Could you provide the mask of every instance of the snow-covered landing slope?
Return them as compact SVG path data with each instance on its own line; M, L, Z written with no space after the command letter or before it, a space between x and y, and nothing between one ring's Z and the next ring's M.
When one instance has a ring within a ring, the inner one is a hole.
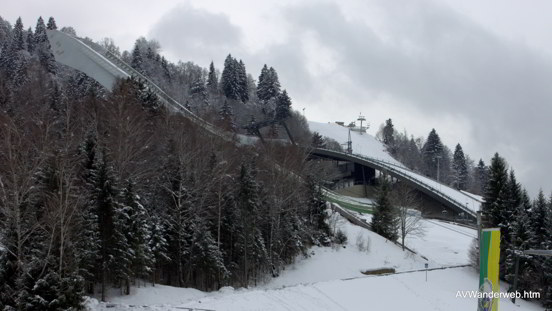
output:
M383 144L372 136L366 133L360 134L361 133L351 131L351 136L353 153L382 161L394 166L394 168L402 173L411 177L430 187L439 191L458 202L472 211L475 212L480 209L481 201L474 195L461 192L440 183L432 179L412 171L407 168L388 154ZM308 123L311 131L315 131L324 136L334 139L340 143L345 143L348 139L348 128L332 123L324 123L309 121Z

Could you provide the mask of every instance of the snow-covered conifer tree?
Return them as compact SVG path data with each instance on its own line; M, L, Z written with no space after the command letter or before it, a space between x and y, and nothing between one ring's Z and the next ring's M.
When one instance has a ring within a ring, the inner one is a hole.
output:
M275 120L282 121L283 121L288 118L291 114L291 107L292 103L290 98L288 95L286 90L284 90L278 97L276 106L275 115Z
M385 178L381 180L381 184L378 190L378 195L374 212L372 219L371 226L373 231L392 241L398 240L398 222L396 213L390 199L390 183Z
M209 70L207 82L207 87L210 92L214 94L216 94L218 91L218 79L213 62L211 62L209 68Z
M468 173L468 169L465 156L461 146L457 144L454 152L452 165L453 173L453 185L456 189L463 190L467 190Z

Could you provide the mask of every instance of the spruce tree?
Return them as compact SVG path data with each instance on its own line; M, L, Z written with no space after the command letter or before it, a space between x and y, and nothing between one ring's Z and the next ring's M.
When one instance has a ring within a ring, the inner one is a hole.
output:
M157 281L157 272L160 267L164 264L170 261L168 254L168 244L166 238L166 231L165 226L159 216L155 215L151 215L149 219L149 230L150 234L148 244L151 251L152 259L151 263L152 271L152 282L154 286Z
M269 69L266 64L262 68L257 87L257 96L261 101L266 103L270 100L277 97L280 93L280 84L279 80L278 75L275 69L271 67Z
M134 46L132 53L132 59L131 64L132 68L133 68L140 73L145 74L145 70L144 63L141 50L140 51L139 43L138 39Z
M533 232L531 243L531 247L535 249L541 249L545 248L549 238L546 234L548 230L547 226L548 224L547 218L549 213L549 208L548 203L546 199L542 190L540 190L536 199L533 203L533 206L530 213L531 229Z
M240 87L240 83L238 77L239 68L239 63L229 54L225 60L224 64L224 68L221 77L221 87L224 94L228 99L237 100L241 99Z
M264 101L268 100L269 98L268 90L269 86L268 73L268 68L266 64L264 64L259 77L258 79L257 90L257 96L259 100Z
M273 67L270 67L268 71L268 75L269 83L268 93L269 99L277 97L280 93L280 84L277 72L276 71Z
M85 291L89 294L94 294L94 285L98 279L97 277L99 274L97 263L100 258L100 243L101 245L99 222L97 211L94 202L92 201L86 202L78 216L77 224L81 230L81 232L75 244L75 260L79 268L79 275L82 276L85 282Z
M43 44L48 41L46 30L47 29L43 19L41 18L43 17L39 17L35 28L35 43L37 46Z
M441 181L442 172L439 177L437 175L437 165L443 165L444 147L441 142L440 138L435 129L432 129L429 134L427 140L422 149L422 157L426 167L425 171L430 177L434 178L439 178ZM443 172L442 171L441 166L439 171Z
M93 198L98 221L100 245L99 246L99 259L98 263L99 277L101 284L101 295L102 301L105 301L105 297L107 286L109 281L113 281L117 286L121 286L123 281L129 278L130 271L129 269L132 257L130 253L128 241L124 233L125 224L128 220L128 216L123 209L120 200L120 194L116 184L113 169L107 158L107 152L104 148L96 159L92 173L92 178L94 187L93 194Z
M468 170L466 160L461 146L457 143L453 157L452 170L453 168L453 185L456 189L461 190L467 190Z
M213 62L211 62L209 68L209 70L207 82L207 87L209 91L213 94L216 94L218 91L218 79Z
M249 99L249 91L247 74L246 70L245 65L241 59L237 65L237 76L236 76L238 87L239 99L244 103L246 103Z
M543 262L543 274L542 291L544 296L543 299L543 306L546 308L552 308L552 259L549 255L548 257L540 257ZM545 224L546 231L544 232L545 240L542 244L542 248L548 250L552 250L552 194L548 203L546 217L546 226Z
M100 243L101 245L99 222L97 210L95 202L95 194L96 186L94 181L95 171L95 165L97 156L97 142L95 132L88 132L85 140L79 148L79 153L81 160L80 164L81 170L80 176L85 190L83 195L87 198L80 211L77 223L81 231L75 246L75 259L79 268L79 274L84 278L86 294L94 294L94 285L98 279L99 272L97 262L100 258Z
M500 274L505 276L508 272L508 268L507 255L512 248L511 231L514 225L516 218L516 214L522 203L522 194L521 187L517 181L514 172L510 171L509 177L504 187L500 190L498 198L493 205L494 209L500 213L500 221L497 225L501 232L501 246L500 244L501 253L499 262L500 266Z
M260 229L261 204L260 197L260 187L255 178L255 170L247 165L242 163L238 182L239 184L237 199L237 203L242 215L242 225L244 229L243 238L240 242L243 253L242 261L243 273L243 286L248 287L252 271L254 274L260 267L259 265L264 262L268 255L265 246L265 242Z
M279 121L283 121L287 119L287 118L291 116L291 105L292 105L290 97L288 95L286 90L284 90L277 98L276 108L275 113L275 120Z
M27 50L29 51L29 53L33 54L35 50L35 40L32 28L29 27L26 33L27 37L26 35Z
M0 63L0 67L4 68L5 76L7 79L7 84L8 88L12 93L18 90L28 81L27 68L27 57L25 54L25 45L23 25L21 18L18 18L16 23L12 31L12 37L9 46L2 49L2 62Z
M326 144L323 138L319 133L315 131L313 134L312 140L311 144L313 148L325 148L326 146Z
M487 167L482 159L480 159L477 166L474 171L474 182L475 186L474 191L477 194L482 194L485 192L485 188L488 182L488 167Z
M190 87L190 93L194 99L198 100L203 104L208 104L207 99L207 87L206 89L204 78L200 76L195 79L192 83Z
M229 105L228 101L225 101L219 112L220 120L221 123L224 129L231 131L235 131L236 129L236 125L234 122L234 115L232 109L233 108Z
M541 190L533 204L533 206L530 212L530 225L532 233L532 236L529 242L531 249L543 249L548 250L552 249L550 245L550 226L552 223L550 220L552 212L549 203ZM533 271L532 289L540 292L543 297L543 304L550 304L549 280L550 282L552 274L550 269L551 267L548 257L540 256L534 256L531 263Z
M519 280L519 289L527 288L529 280L527 277L527 271L529 267L529 257L521 255L521 251L529 249L532 238L532 234L530 226L529 210L531 205L527 192L523 190L520 197L520 202L515 211L514 219L510 227L509 234L510 245L506 250L506 272L505 279L511 283L514 281L515 265L516 256L520 256L519 263L519 270L518 274Z
M57 30L57 26L54 18L52 17L50 17L47 24L47 29L50 30Z
M323 197L322 188L313 175L309 175L306 180L306 184L308 196L307 207L308 205L308 219L311 227L316 234L314 236L317 242L327 246L330 242L331 232L328 222L328 215L326 209L326 202Z
M389 147L387 148L391 148L394 146L395 142L395 133L394 126L392 122L392 119L387 119L385 125L383 129L383 143Z
M154 259L152 251L149 244L151 238L148 223L149 219L146 210L140 201L140 197L134 191L135 184L129 180L122 193L122 211L126 216L124 225L124 232L131 252L130 265L131 275L126 279L127 295L129 292L129 278L132 277L145 279L150 276Z
M397 215L390 199L390 183L385 178L381 180L381 184L378 190L378 194L371 224L372 230L373 231L390 240L396 241L398 237L398 224Z
M190 222L190 241L188 253L191 254L188 269L192 275L199 275L213 283L220 278L225 279L229 274L229 273L224 263L223 253L218 247L216 239L213 238L212 234L207 225L205 220L196 213L194 213ZM192 276L196 287L199 287L203 289L209 289L203 284L202 280L197 277Z
M24 30L23 25L21 18L20 16L17 20L12 32L12 36L11 49L14 51L20 51L25 50Z
M161 62L160 60L163 76L169 83L172 81L172 77L168 62L164 57L161 57Z
M171 140L168 146L169 150L163 170L163 174L159 183L161 188L159 189L160 193L158 203L165 211L165 233L167 245L167 254L170 259L170 270L172 275L169 280L169 284L181 287L186 286L186 265L190 254L186 251L190 248L190 241L191 237L190 230L190 209L193 202L192 194L187 179L185 172L185 168L179 157L175 146L175 142Z
M36 51L38 55L41 65L50 73L55 74L57 69L54 56L53 56L47 35L46 31L47 27L44 23L42 17L39 17L37 24L35 28L35 39Z
M484 196L484 202L482 205L482 211L485 218L487 227L498 227L502 222L504 218L503 216L504 200L499 200L500 193L503 192L503 199L507 192L507 186L508 178L506 164L505 160L496 152L491 162L491 166L489 170L489 179Z

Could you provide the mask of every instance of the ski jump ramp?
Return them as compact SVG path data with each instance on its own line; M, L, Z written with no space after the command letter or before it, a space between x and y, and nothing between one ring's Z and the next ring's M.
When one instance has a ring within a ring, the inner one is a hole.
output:
M464 213L468 218L475 220L477 216L477 211L480 210L481 202L477 200L473 197L428 178L395 163L362 155L354 154L326 149L320 148L315 148L310 151L311 155L323 158L356 163L360 165L372 168L390 175L400 180L405 182L411 186L438 201L447 207L459 213Z

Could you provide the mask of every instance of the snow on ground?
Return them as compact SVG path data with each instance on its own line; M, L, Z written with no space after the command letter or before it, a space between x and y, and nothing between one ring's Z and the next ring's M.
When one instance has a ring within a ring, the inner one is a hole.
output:
M192 299L199 299L205 297L208 293L192 288L182 288L160 285L151 286L151 283L147 283L147 287L139 287L141 288L132 287L131 296L120 296L111 294L110 302L117 304L122 304L129 303L129 297L133 305L177 305L185 303Z
M346 248L312 248L313 255L306 259L298 258L297 262L282 272L279 277L255 288L243 289L223 288L217 292L207 293L192 289L161 286L134 289L132 295L112 298L109 303L99 303L95 300L90 300L89 305L92 310L99 311L140 310L165 311L192 308L196 310L268 310L392 310L431 311L435 310L462 311L476 309L476 298L456 298L458 290L478 290L478 274L470 267L429 271L427 283L425 279L425 271L411 271L423 269L425 261L421 256L402 251L400 247L369 231L351 224L340 216L333 215L337 227L346 233L348 240ZM430 268L467 263L467 254L474 230L446 222L424 219L425 236L407 238L407 244L429 259ZM510 301L503 299L500 306L501 311L525 310L529 311L544 310L536 304L518 300L518 306L513 305ZM364 276L361 270L393 266L399 274L381 276ZM364 244L369 240L369 251L362 251L357 248L357 237L362 237ZM509 287L503 283L500 288L504 291Z
M315 254L305 259L299 257L296 263L288 267L276 278L261 287L266 288L276 288L286 286L324 281L362 276L361 271L369 269L374 269L383 267L394 268L398 271L421 269L427 261L420 257L409 252L403 252L400 247L369 230L353 225L340 216L336 216L338 220L337 226L347 235L348 240L345 248L313 247L309 252ZM358 249L361 242L366 251Z
M105 304L89 304L97 311L117 310L161 310L165 311L189 308L193 310L241 311L250 310L282 311L299 310L390 310L435 311L439 310L456 311L475 310L477 303L476 298L462 298L457 296L459 290L477 290L478 275L471 267L429 271L425 282L425 271L381 276L365 276L348 280L335 280L313 284L299 285L277 289L264 289L234 290L230 288L225 288L221 291L203 296L178 305L123 305L109 306ZM518 299L516 306L506 299L501 299L499 307L503 311L530 311L545 310L537 304L528 302ZM188 294L188 289L178 289L170 293L176 297L169 299L176 300ZM507 286L503 283L500 288L505 291ZM148 293L147 297L155 299L154 295Z
M462 290L477 290L478 276L474 270L466 267L432 271L428 272L428 282L425 281L425 272L419 272L380 276L367 276L351 280L336 280L308 285L300 285L273 290L261 290L257 289L224 295L206 297L200 301L191 302L182 306L215 310L323 310L393 310L430 311L434 310L463 311L476 309L477 303L476 298L457 298L457 291ZM502 299L499 306L502 311L524 310L528 311L543 310L536 304L518 300L519 306L514 305L508 300ZM502 290L507 287L503 283Z
M351 137L353 148L353 153L384 161L393 165L395 169L402 173L418 180L426 185L438 190L458 202L464 205L469 209L475 212L480 209L480 200L474 195L470 193L463 193L440 183L432 179L412 171L389 155L385 149L385 146L371 135L366 133L361 134L358 132L351 131ZM336 140L340 143L345 143L348 139L348 128L332 123L324 123L309 121L309 128L313 131L319 132L322 136L326 136Z
M422 219L420 223L424 231L424 236L419 236L413 235L406 238L405 244L412 249L439 265L445 266L469 264L468 251L474 238L478 238L476 230L436 220Z
M428 259L431 267L441 267L455 265L462 265L469 264L469 249L473 239L477 237L476 230L444 221L424 218L420 220L420 224L424 233L420 235L408 235L405 240L405 245L416 252L420 255ZM367 223L371 222L372 214L355 213L359 218L364 219Z

